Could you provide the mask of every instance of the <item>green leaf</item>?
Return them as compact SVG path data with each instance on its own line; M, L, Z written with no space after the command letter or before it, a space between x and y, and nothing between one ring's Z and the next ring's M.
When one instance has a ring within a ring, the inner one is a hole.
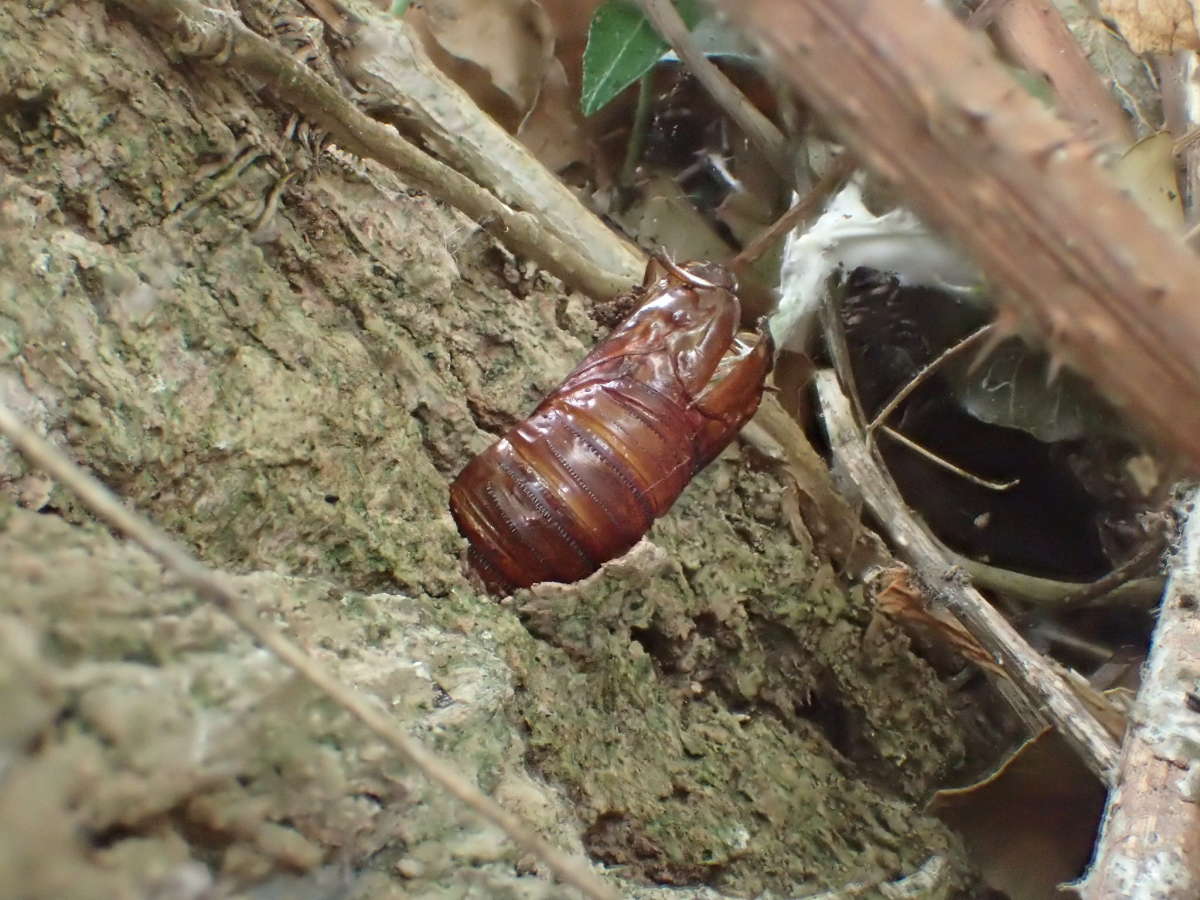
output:
M591 115L601 109L623 90L647 73L667 48L667 44L657 33L638 8L626 0L609 0L596 9L589 27L587 47L584 52L581 100L580 104L584 115ZM692 29L701 18L699 0L681 0L677 3L682 19Z

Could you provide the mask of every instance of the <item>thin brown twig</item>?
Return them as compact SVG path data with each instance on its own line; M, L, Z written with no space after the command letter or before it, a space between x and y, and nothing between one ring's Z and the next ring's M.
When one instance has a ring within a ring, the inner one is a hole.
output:
M1115 773L1118 751L1115 741L1064 681L971 584L965 573L956 566L940 545L912 515L896 487L870 451L835 372L827 369L816 374L817 391L834 458L850 475L874 515L887 531L898 556L908 562L926 585L985 648L1025 697L1026 705L1017 711L1026 716L1030 712L1055 726L1093 772L1107 785Z
M749 139L763 154L777 174L788 184L794 183L795 174L785 138L769 119L757 109L725 74L712 63L696 45L684 21L670 0L637 0L643 12L659 33L675 50L681 60L704 87L713 99L737 124Z
M990 335L997 329L995 323L988 323L960 340L942 352L918 371L879 411L867 426L868 436L884 423L900 404L922 384L948 362Z
M487 821L502 829L516 845L544 862L559 879L597 900L616 900L617 894L587 870L585 862L567 856L536 835L532 828L477 789L470 781L406 734L388 713L358 691L352 690L273 625L263 620L227 577L203 565L149 521L123 505L111 491L24 424L6 407L0 404L0 430L32 465L48 473L74 494L94 515L144 548L204 600L213 603L270 652L365 725L376 736L429 779Z
M379 161L413 184L459 209L515 252L537 261L548 271L595 298L611 298L629 287L636 260L632 250L625 271L607 271L596 264L585 252L564 242L530 213L514 210L483 187L404 140L394 128L370 117L347 100L342 93L281 48L256 34L227 12L186 0L115 0L136 16L161 28L174 37L183 53L230 68L262 81L283 102L331 133L340 146L359 156ZM578 215L591 216L581 205Z
M1169 56L1158 58L1157 70L1161 86L1162 106L1167 128L1174 138L1173 154L1180 167L1179 180L1186 223L1191 227L1184 239L1187 244L1193 247L1197 231L1200 227L1200 114L1200 100L1195 89L1200 70L1200 55L1191 50L1181 50Z
M729 265L736 270L746 267L762 256L771 245L813 215L830 195L853 173L856 164L848 154L843 153L835 160L812 188L786 211L768 228L758 235L731 260Z
M1065 609L1094 605L1095 600L1110 594L1123 585L1129 582L1139 573L1155 562L1164 552L1167 541L1165 530L1148 537L1142 545L1125 561L1113 568L1110 572L1079 590L1062 599L1061 607Z
M1021 479L1013 479L1006 481L992 481L965 470L913 440L890 426L882 425L879 430L908 449L937 466L969 482L985 489L997 492L1007 491L1018 484Z

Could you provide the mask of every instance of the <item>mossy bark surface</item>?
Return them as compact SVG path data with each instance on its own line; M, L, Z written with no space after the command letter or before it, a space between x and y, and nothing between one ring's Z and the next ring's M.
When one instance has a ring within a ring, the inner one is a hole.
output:
M942 857L938 896L952 896L974 883L955 836L919 808L938 780L962 761L964 740L941 681L823 558L818 544L789 528L777 475L735 445L702 474L629 560L578 586L541 586L501 604L473 589L460 568L463 544L446 509L447 483L467 459L538 402L600 335L583 298L513 261L468 221L380 168L293 138L287 107L240 78L176 57L118 7L85 0L54 10L23 2L0 4L0 399L211 565L237 575L268 616L560 846L586 854L631 896L795 893L896 880ZM266 896L542 897L563 895L505 841L391 757L350 719L161 572L149 557L94 523L67 493L0 446L0 895L32 898Z

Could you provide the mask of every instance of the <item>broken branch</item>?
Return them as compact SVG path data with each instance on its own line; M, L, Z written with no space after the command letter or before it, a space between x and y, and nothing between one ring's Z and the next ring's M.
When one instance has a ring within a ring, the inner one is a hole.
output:
M337 89L283 49L250 30L229 13L187 0L116 0L133 14L169 33L186 54L239 71L265 83L279 100L330 132L339 145L358 156L375 160L398 173L401 177L460 210L512 250L535 261L550 272L595 298L615 297L640 278L645 259L598 221L588 237L569 244L559 235L576 233L542 222L536 215L511 207L472 180L402 138L395 128L365 114ZM572 208L574 217L594 221L595 217L578 202ZM528 155L528 165L540 167Z
M1057 728L1093 772L1106 784L1112 780L1117 760L1117 744L1064 681L971 584L965 572L955 565L940 545L912 515L896 487L874 459L856 423L849 401L832 370L817 372L816 385L834 458L850 475L877 520L882 523L899 558L910 564L934 597L943 602L1023 692L1040 718Z
M1107 396L1171 448L1200 464L1200 306L1194 302L1195 285L1200 284L1200 263L1176 237L1159 230L1096 162L1093 149L1016 84L978 33L972 33L940 5L917 0L721 0L729 16L747 30L795 88L839 132L857 158L900 187L925 219L965 246L997 287L998 300L1032 320L1056 356L1091 377Z

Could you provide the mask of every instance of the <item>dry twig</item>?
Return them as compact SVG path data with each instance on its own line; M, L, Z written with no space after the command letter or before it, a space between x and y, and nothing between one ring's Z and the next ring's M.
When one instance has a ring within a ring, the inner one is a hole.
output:
M1182 164L1181 183L1186 221L1195 229L1197 225L1197 212L1200 207L1200 141L1196 140L1200 133L1200 92L1196 87L1200 74L1200 55L1193 51L1184 50L1159 60L1158 69L1166 124L1176 143L1176 152Z
M806 528L840 569L852 578L861 579L870 568L891 568L896 563L879 538L862 525L858 513L836 489L825 461L812 446L803 429L787 412L776 397L769 395L763 397L757 412L740 434L740 438L765 456L781 464L783 475L795 485Z
M827 370L817 373L816 385L835 461L846 470L862 494L865 502L887 531L898 556L910 564L934 596L947 607L994 658L1002 669L1027 697L1038 718L1055 726L1090 768L1106 784L1114 775L1118 750L1112 738L1065 683L973 586L936 540L913 517L898 490L870 452L834 372ZM1028 710L1017 709L1027 718Z
M456 771L407 735L380 706L343 683L273 625L260 618L225 575L209 569L144 518L126 508L112 492L25 425L7 408L0 404L0 430L33 465L47 472L75 494L94 515L147 550L203 600L214 604L269 651L357 719L403 759L487 821L502 829L516 845L544 862L558 878L596 900L616 900L616 894L589 871L583 861L567 856L545 842L524 822L501 807Z
M1093 159L1093 150L1014 82L978 34L970 32L940 5L917 0L723 0L731 19L743 25L794 86L841 135L857 158L900 187L923 217L965 246L997 287L1000 302L1032 319L1056 356L1093 378L1103 392L1169 446L1200 464L1200 307L1193 300L1200 264L1178 239L1159 230Z
M1034 606L1059 609L1106 606L1150 611L1161 599L1164 579L1156 574L1133 578L1134 573L1149 562L1140 551L1134 558L1093 582L1069 582L1035 576L982 563L962 557L955 557L955 563L965 570L977 586L1009 598ZM1161 553L1161 544L1156 551Z
M1200 771L1200 537L1200 491L1192 491L1180 550L1173 564L1153 642L1122 753L1116 785L1109 798L1106 815L1091 871L1079 889L1085 900L1193 898L1200 894L1200 806L1197 802L1197 776Z
M1019 483L1019 478L1002 481L987 480L960 467L909 438L901 432L887 425L881 425L878 430L906 448L934 465L984 489L1001 492L1011 489Z
M478 184L402 138L394 128L364 114L339 91L282 48L251 31L229 13L188 0L116 0L136 16L159 27L175 38L182 52L241 72L265 83L280 100L331 133L338 144L353 153L382 163L416 186L449 203L488 230L513 251L537 261L542 267L595 298L610 298L639 280L645 260L629 245L619 239L580 204L574 203L572 215L578 219L595 220L598 228L580 240L566 244L554 223L546 224L529 212L514 210ZM487 118L472 105L473 116ZM542 168L528 156L527 166ZM514 143L497 127L496 131L507 142ZM578 227L561 232L578 234ZM601 248L613 251L600 256Z
M868 434L872 433L884 423L902 402L948 362L967 350L977 345L979 341L989 339L996 331L995 323L989 323L969 334L942 352L918 371L876 414L867 427Z
M772 224L742 249L730 262L731 268L738 269L748 266L764 254L770 245L817 213L823 204L855 169L856 164L848 154L840 155L806 194L800 198Z

